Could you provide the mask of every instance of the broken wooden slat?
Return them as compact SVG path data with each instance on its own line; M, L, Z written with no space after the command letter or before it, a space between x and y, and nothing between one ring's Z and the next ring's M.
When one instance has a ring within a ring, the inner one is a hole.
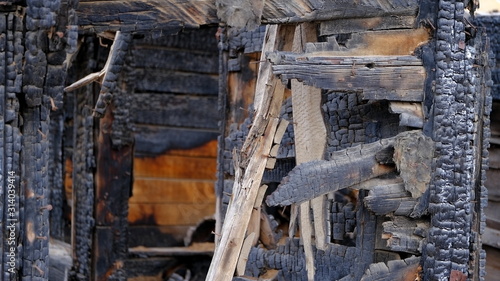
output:
M405 190L403 182L398 184L379 185L370 188L370 190L364 201L368 209L378 215L385 215L393 213L396 215L405 215L407 216L411 214L414 208L417 203L416 199L412 198L410 193Z
M403 260L391 260L386 264L383 262L371 264L362 277L360 281L389 281L394 280L409 281L420 280L420 274L421 268L419 264L420 258L413 256Z
M325 53L300 55L281 52L276 52L268 55L269 59L273 62L273 70L275 74L280 75L282 80L297 79L305 83L319 88L343 91L362 91L365 99L380 99L410 101L423 101L423 87L426 75L421 60L413 56L390 56L368 57L349 57L329 56Z
M259 189L260 184L267 160L278 124L278 117L283 98L284 86L271 74L271 67L269 63L260 63L255 95L255 106L256 110L255 119L240 154L242 158L237 169L240 176L236 178L233 188L233 200L229 206L221 232L221 236L214 254L207 276L207 280L227 281L232 279L241 250L250 217ZM282 46L286 36L286 27L269 26L267 30L263 49L275 50ZM242 167L246 167L244 171L240 171Z
M422 105L418 103L391 102L389 105L390 112L400 114L400 126L405 126L417 128L423 128L424 118L422 109Z
M373 143L350 148L333 153L331 161L320 160L303 163L294 168L283 181L275 192L268 196L266 201L268 205L272 206L277 205L288 205L303 202L327 193L354 185L364 181L394 171L393 167L382 165L376 161L375 156L378 152L393 145L396 139L390 138Z
M383 244L378 248L398 252L402 252L416 254L421 254L424 240L427 235L427 231L429 227L429 222L425 220L414 220L404 216L393 216L390 221L383 222L382 224L383 232L381 237L377 237L379 244Z
M434 155L434 143L432 139L422 134L421 131L410 131L405 134L399 136L396 140L394 155L394 160L402 178L405 183L405 189L409 191L414 198L419 198L427 190L431 177L431 173L432 159Z

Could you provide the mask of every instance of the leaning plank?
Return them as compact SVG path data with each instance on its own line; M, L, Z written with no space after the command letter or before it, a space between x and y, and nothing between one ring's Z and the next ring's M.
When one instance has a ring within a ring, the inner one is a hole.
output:
M365 99L379 99L409 101L422 101L423 95L423 87L426 75L425 70L420 59L413 56L378 56L371 57L361 56L353 57L331 56L324 52L301 55L283 52L275 52L268 55L273 64L273 71L284 81L291 79L297 79L309 85L324 89L347 91L362 91Z
M295 167L283 181L275 192L268 196L266 203L271 206L280 205L288 205L296 203L300 203L331 192L354 185L375 177L394 171L394 167L381 164L380 165L376 158L377 153L391 148L394 144L396 138L387 138L374 143L354 147L334 153L331 161L320 160L303 163Z
M227 281L232 279L241 250L246 231L259 189L269 153L273 144L273 140L279 121L277 117L283 100L284 86L271 74L271 67L269 63L263 61L260 65L256 88L255 103L256 113L252 127L242 148L236 174L241 176L236 177L233 189L233 198L228 208L225 221L222 227L221 236L213 257L207 276L207 280ZM266 32L263 50L275 50L284 40L286 28L275 26L269 26Z

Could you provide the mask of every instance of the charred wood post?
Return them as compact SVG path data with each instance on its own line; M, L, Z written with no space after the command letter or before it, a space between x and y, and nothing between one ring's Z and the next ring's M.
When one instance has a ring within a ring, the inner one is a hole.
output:
M72 165L72 196L71 241L73 260L73 265L70 275L73 280L88 280L92 274L91 265L91 250L93 246L92 236L94 225L94 183L95 157L94 146L95 122L93 118L91 109L95 102L94 91L94 87L90 86L81 88L72 93L74 110L73 108ZM79 55L85 57L87 64L80 66L84 69L78 69L76 73L91 71L92 65L96 63L94 51L94 46L92 38L87 38Z
M2 130L1 163L2 179L1 206L3 219L2 230L4 237L2 244L2 280L47 280L48 274L49 213L51 209L49 179L49 156L50 112L55 104L60 106L62 99L62 86L66 77L65 54L67 28L58 25L57 18L67 12L66 7L62 9L59 1L50 2L33 0L22 3L7 1L2 8L3 20L0 29L3 39L0 44L2 69L1 78Z
M489 132L489 112L491 108L491 99L487 86L489 82L487 53L482 32L469 33L471 26L465 19L469 10L473 13L474 3L463 2L440 0L437 7L435 54L436 66L433 105L433 130L432 137L435 142L435 156L432 167L429 211L431 215L431 225L423 263L424 279L433 280L473 278L478 281L484 279L484 252L481 248L481 235L485 227L485 218L483 208L487 202L484 184L484 171L487 167L487 152Z
M129 60L122 73L116 72L117 68L113 65L109 68L110 72L106 76L113 75L119 83L118 87L112 87L114 92L104 93L110 96L108 109L99 121L99 133L97 139L96 173L95 178L96 182L95 209L95 229L92 254L94 272L92 277L96 280L126 280L127 276L124 266L125 262L128 257L128 201L132 191L133 143L132 129L130 121L131 115L128 105L131 101L131 94L134 88L134 80L132 67ZM121 48L119 60L125 63L127 56L127 49ZM116 55L111 48L110 55Z

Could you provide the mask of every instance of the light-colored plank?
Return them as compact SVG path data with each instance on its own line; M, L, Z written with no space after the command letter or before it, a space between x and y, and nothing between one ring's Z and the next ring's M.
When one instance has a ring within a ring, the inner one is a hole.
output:
M147 204L129 203L129 214L128 219L131 224L152 224L165 226L168 225L194 225L196 224L206 217L213 215L215 210L215 204L211 203L187 204Z
M206 281L229 281L233 277L241 250L243 242L255 201L258 195L260 184L279 121L277 117L283 101L284 85L273 76L270 63L264 62L260 63L255 95L255 117L249 133L241 149L241 160L235 168L241 170L240 176L236 178L233 188L233 199L229 205L224 223L222 227L220 239L218 243L207 276ZM283 26L268 26L262 51L273 51L280 48L281 43L286 42L287 32L287 28ZM264 56L260 61L265 61Z
M140 178L135 178L133 186L133 196L129 199L129 203L211 203L215 204L214 181L208 180L178 180L150 178Z
M294 127L297 164L317 160L323 159L324 151L326 144L326 129L321 111L321 89L305 85L295 79L292 79L292 105L294 117ZM313 234L310 218L310 208L312 206L315 220L314 223L314 235L316 238L316 246L320 249L326 249L326 220L324 216L323 204L317 204L323 202L323 198L315 198L311 203L307 202L300 204L300 222L301 238L303 242L306 260L306 267L308 280L313 281L315 273L313 251L312 252L313 242L312 238ZM301 24L296 28L293 43L293 51L299 53L303 52L306 42L316 41L316 29L314 25L308 24Z
M147 177L170 178L180 178L203 179L216 179L216 158L194 157L170 155L163 155L156 157L143 157L134 159L134 177Z

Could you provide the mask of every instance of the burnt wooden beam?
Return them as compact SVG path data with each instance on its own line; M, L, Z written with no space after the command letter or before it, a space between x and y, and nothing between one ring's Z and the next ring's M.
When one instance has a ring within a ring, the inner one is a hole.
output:
M256 1L240 0L236 3L222 0L175 1L171 0L159 1L134 1L130 0L122 1L110 0L112 1L81 1L76 12L81 33L97 33L120 30L125 32L152 33L158 35L168 35L175 34L185 28L197 28L202 25L216 24L222 22L238 28L247 27L251 29L263 24L308 22L352 18L368 18L415 17L418 12L419 0L405 0L394 3L364 0L353 2L347 2L339 0L325 2L316 0L296 0L288 1L284 0Z
M369 180L391 172L395 170L392 164L396 165L405 184L404 188L412 194L414 198L419 198L426 192L430 177L429 167L433 157L433 143L431 139L423 135L420 130L403 132L394 137L381 140L377 142L357 146L331 153L331 160L322 160L303 163L294 168L282 182L276 191L271 194L266 200L267 204L271 206L280 205L288 205L305 201L327 193L350 187L372 189L368 186Z
M426 73L421 60L413 56L375 56L371 57L363 56L347 56L330 55L323 53L297 54L281 52L268 53L268 57L273 64L273 73L280 76L282 80L297 79L308 85L320 88L341 91L362 91L364 99L381 99L405 101L423 101L423 87L426 77Z
M77 11L78 21L80 28L80 32L89 33L99 33L107 31L140 32L151 32L158 35L170 35L175 34L185 28L197 28L201 25L213 24L218 22L216 14L215 4L215 0L183 1L134 1L130 0L122 1L115 1L80 1Z
M376 156L381 151L392 148L395 142L395 138L388 138L374 143L362 145L332 153L331 161L321 160L311 161L299 165L292 170L286 178L285 177L277 190L267 197L266 202L269 206L282 205L288 205L303 202L327 193L348 187L379 176L394 171L394 167L381 164L377 161Z

